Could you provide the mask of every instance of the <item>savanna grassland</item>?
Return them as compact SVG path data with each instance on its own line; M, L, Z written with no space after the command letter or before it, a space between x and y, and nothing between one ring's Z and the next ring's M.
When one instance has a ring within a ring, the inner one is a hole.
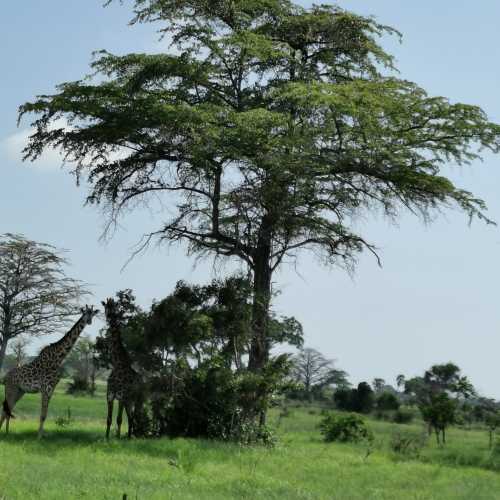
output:
M500 451L489 451L486 431L480 430L451 429L448 435L449 442L445 448L438 448L431 439L416 458L405 458L393 452L390 443L395 432L419 434L422 429L420 424L402 425L369 421L376 439L371 449L365 444L324 444L317 427L321 416L318 408L292 408L287 416L280 416L276 410L271 413L270 422L279 436L279 443L273 448L257 447L245 449L233 444L189 439L112 440L108 443L104 438L105 405L102 386L94 398L68 396L61 383L51 403L44 441L36 438L39 395L26 395L15 410L16 420L11 422L11 435L0 437L0 499L71 499L75 498L120 499L125 493L129 499L220 499L229 498L268 499L279 498L302 499L500 499ZM72 410L70 423L66 421L68 407Z

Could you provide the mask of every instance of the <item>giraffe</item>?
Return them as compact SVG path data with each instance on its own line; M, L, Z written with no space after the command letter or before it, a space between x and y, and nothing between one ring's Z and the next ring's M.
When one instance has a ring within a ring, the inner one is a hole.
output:
M81 309L81 316L71 329L58 341L44 347L36 358L27 364L11 369L4 378L5 390L5 397L2 414L0 418L0 431L5 420L6 422L6 433L9 433L9 420L13 417L12 412L16 404L25 393L41 393L41 410L38 437L42 438L44 424L47 414L49 402L55 388L61 377L60 368L65 358L86 326L91 324L94 316L99 312L92 307L86 306Z
M133 408L140 382L140 376L132 367L132 362L122 342L121 335L120 314L118 310L116 301L109 297L103 304L107 321L109 328L109 335L111 360L113 368L108 378L107 389L107 404L108 408L107 415L106 439L109 439L110 430L112 422L114 399L118 400L118 412L116 421L117 429L117 437L120 438L123 410L125 409L128 421L128 438L132 436L133 425L134 421L133 416Z

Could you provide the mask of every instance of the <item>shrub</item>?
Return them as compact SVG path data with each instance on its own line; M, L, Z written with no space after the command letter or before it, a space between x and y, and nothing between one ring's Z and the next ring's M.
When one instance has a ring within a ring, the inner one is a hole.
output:
M58 416L55 420L55 424L59 427L66 427L71 425L73 421L72 415L71 413L71 409L68 407L67 411L65 416Z
M414 418L414 414L410 409L406 409L400 408L396 411L395 411L392 417L392 421L395 423L402 424L407 424L412 422Z
M74 376L72 382L70 382L66 390L67 394L71 394L86 393L92 394L93 392L91 385L87 379Z
M365 382L361 382L356 389L348 389L344 388L337 390L334 394L334 401L338 409L346 411L353 411L361 413L370 413L374 406L374 393L370 386Z
M288 406L283 406L279 414L280 419L281 418L284 418L289 417L293 415L293 413Z
M352 390L347 388L341 388L334 392L333 398L335 405L339 410L352 411Z
M269 362L263 373L259 374L245 370L236 372L216 358L206 360L195 369L185 365L171 368L171 374L156 378L151 381L150 396L153 434L174 437L200 437L236 441L244 445L259 442L269 445L273 443L273 437L267 428L259 421L274 393L278 391L288 366L287 357L278 357ZM256 394L260 403L256 407Z
M392 393L388 392L382 392L377 398L376 405L378 410L385 411L398 410L400 405L398 398Z
M378 409L374 412L373 416L378 420L387 421L392 421L393 417L393 412L384 410L380 410Z
M326 442L331 442L335 441L342 442L358 442L362 440L373 441L373 436L371 431L366 425L363 419L358 415L354 414L342 415L338 415L328 414L320 423L320 430Z
M390 444L391 450L398 455L407 458L419 458L422 450L427 445L427 437L426 433L413 433L407 432L405 433L397 432L392 435Z

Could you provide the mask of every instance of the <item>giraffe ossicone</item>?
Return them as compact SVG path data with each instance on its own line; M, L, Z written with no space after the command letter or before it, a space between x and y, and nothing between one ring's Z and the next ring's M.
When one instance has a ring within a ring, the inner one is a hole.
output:
M76 342L85 327L91 324L93 319L99 311L91 306L85 306L81 311L81 316L69 331L58 341L44 347L36 358L27 364L11 369L6 375L4 380L5 388L5 398L3 404L2 414L0 418L0 431L5 420L6 424L6 432L8 433L10 420L13 416L13 411L16 404L25 393L41 393L41 409L38 436L42 437L44 424L47 414L49 403L55 388L61 377L61 372L60 368L64 360Z

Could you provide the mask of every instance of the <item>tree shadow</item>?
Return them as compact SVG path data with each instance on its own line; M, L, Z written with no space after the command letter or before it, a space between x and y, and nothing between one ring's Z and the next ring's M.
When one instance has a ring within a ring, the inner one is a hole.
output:
M4 432L0 433L0 447L8 445L20 445L27 453L48 456L56 456L59 452L63 453L70 450L88 449L114 455L142 455L154 458L164 459L173 466L186 460L201 463L213 460L213 452L220 448L224 448L224 453L217 453L219 459L231 461L242 453L244 449L232 444L209 440L161 437L163 438L133 439L112 437L108 442L105 438L104 431L100 432L92 430L75 429L47 430L42 440L38 439L37 430L27 430L11 431L8 436Z

